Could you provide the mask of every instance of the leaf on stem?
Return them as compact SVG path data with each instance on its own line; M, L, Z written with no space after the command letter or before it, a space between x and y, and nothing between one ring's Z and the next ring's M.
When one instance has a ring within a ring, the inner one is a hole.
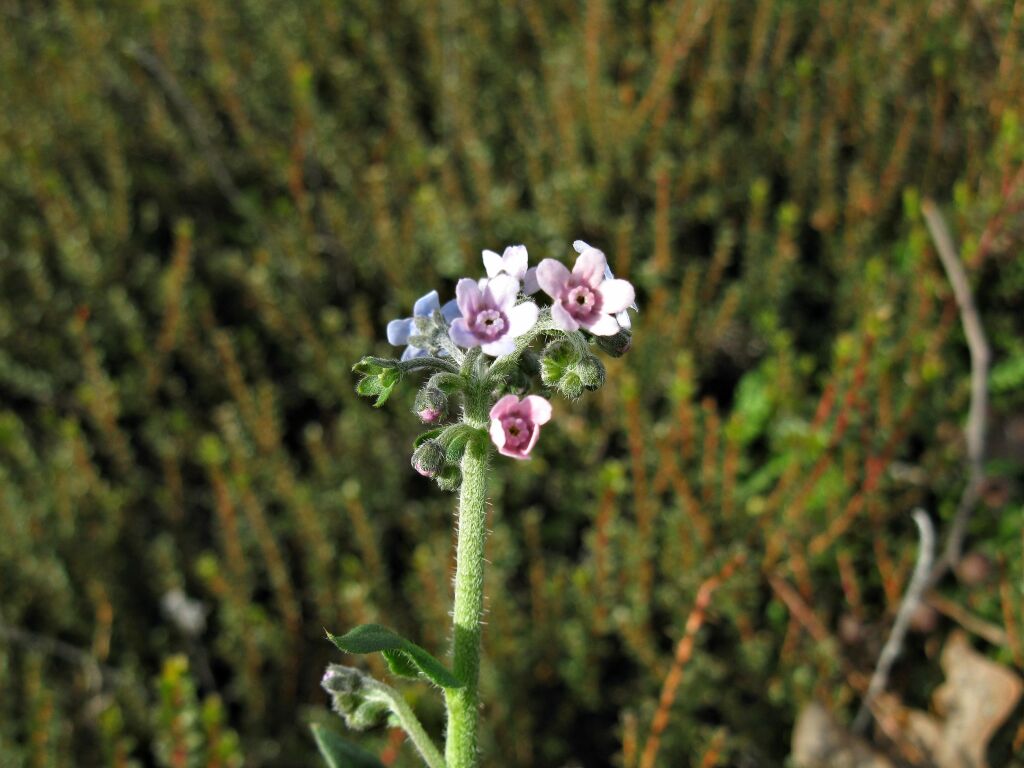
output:
M383 764L374 756L357 746L347 741L331 729L320 724L312 724L311 729L319 751L330 768L383 768Z
M332 643L341 650L352 654L382 653L392 673L402 676L411 677L423 676L442 688L458 688L465 685L439 661L424 649L383 626L372 624L358 626L344 635L338 636L327 633Z

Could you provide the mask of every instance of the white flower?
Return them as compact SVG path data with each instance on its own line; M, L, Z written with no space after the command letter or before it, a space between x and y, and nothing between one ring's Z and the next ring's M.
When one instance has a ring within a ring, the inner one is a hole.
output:
M528 256L526 247L522 245L513 245L505 248L502 256L491 250L482 251L483 260L487 274L487 278L492 279L501 274L507 274L523 284L523 292L529 296L540 290L536 278L536 268L528 268Z

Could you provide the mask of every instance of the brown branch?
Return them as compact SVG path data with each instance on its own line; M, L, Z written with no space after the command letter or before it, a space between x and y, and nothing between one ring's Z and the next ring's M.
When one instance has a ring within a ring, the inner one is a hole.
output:
M727 580L746 557L741 552L735 556L722 568L720 572L704 581L698 588L693 608L686 622L684 634L677 645L673 662L665 678L659 700L658 708L652 721L651 727L640 762L640 768L654 768L661 736L668 723L670 709L674 701L678 687L682 680L684 668L692 656L697 633L705 621L713 594L723 581Z
M930 585L936 584L960 559L969 520L979 498L984 478L984 457L987 432L988 374L991 352L973 297L968 279L957 253L948 227L934 202L926 199L922 205L922 211L942 264L953 290L968 346L971 360L971 396L967 424L965 429L967 448L968 480L963 492L941 557L935 565L929 580Z

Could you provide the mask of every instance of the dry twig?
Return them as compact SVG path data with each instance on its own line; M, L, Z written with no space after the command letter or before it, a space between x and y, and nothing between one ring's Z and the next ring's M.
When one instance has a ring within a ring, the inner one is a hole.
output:
M891 633L880 655L878 663L869 683L868 688L852 726L854 733L863 732L870 722L872 701L885 689L893 664L902 651L903 642L913 614L920 604L931 573L935 544L935 534L933 525L924 510L917 509L913 513L913 518L918 528L920 543L917 562L911 580L897 614Z
M941 262L954 292L971 358L971 397L966 429L968 481L962 495L941 558L936 562L928 583L933 586L959 561L970 516L979 498L984 477L984 456L987 431L988 373L991 353L971 291L968 279L957 253L948 227L934 202L925 199L922 210Z

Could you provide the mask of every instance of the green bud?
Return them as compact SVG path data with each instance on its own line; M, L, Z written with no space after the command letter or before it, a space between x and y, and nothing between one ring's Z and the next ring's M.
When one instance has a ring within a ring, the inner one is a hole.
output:
M569 369L579 361L580 357L578 349L570 341L564 339L551 342L543 351L540 361L540 370L542 382L548 387L561 388L560 383L569 371Z
M558 381L554 387L564 396L568 399L573 400L579 399L582 395L585 389L584 385L578 374L571 372L566 372Z
M592 355L587 355L574 367L574 371L579 378L584 388L590 391L595 391L600 388L604 384L606 377L606 369L602 362L596 357Z
M373 680L360 670L335 664L330 664L320 684L332 696L332 707L336 713L343 717L348 728L360 731L382 724L390 715L389 705L385 697L381 696Z
M415 450L411 459L411 464L417 472L425 477L435 477L446 467L445 449L437 440L429 439L422 442Z
M540 362L541 378L544 384L557 390L568 399L579 399L585 390L594 391L603 385L606 375L604 366L599 359L585 351L581 353L579 347L566 340L561 340L550 343L544 352Z

